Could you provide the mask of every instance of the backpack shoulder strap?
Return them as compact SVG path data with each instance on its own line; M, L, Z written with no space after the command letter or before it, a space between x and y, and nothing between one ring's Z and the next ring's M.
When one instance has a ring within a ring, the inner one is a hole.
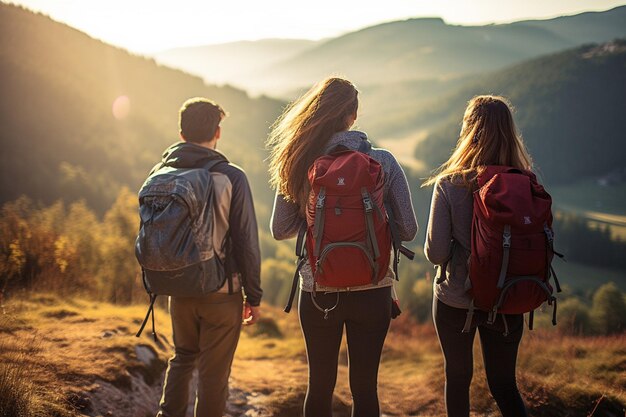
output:
M153 174L164 166L163 162L158 162L158 163L154 165L152 169L150 171L148 175L149 176Z
M228 161L227 160L219 159L212 159L203 164L201 168L208 169L206 170L212 171L214 167L222 163L228 163Z
M400 260L400 253L410 260L414 260L415 253L402 244L400 239L396 221L391 205L388 200L385 199L384 204L388 218L388 222L392 239L393 257L394 257L392 265L396 280L399 280L398 267Z
M283 311L289 313L292 307L293 302L297 288L299 277L299 273L302 267L306 261L306 257L304 245L305 237L307 230L307 225L304 221L299 230L296 246L297 265L292 281L292 285L289 296L287 304Z

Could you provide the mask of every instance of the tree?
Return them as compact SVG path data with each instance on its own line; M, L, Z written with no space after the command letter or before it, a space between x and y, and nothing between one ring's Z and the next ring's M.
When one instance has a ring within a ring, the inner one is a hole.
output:
M576 297L571 297L559 302L559 327L563 332L571 334L583 334L589 331L590 323L590 316L589 308Z
M610 334L622 332L626 329L626 304L622 293L612 281L601 286L596 292L593 297L593 304L591 316L594 327L597 332L603 334Z
M271 304L276 305L286 302L291 286L291 280L295 266L291 263L271 258L263 260L261 267L261 273L264 291L264 300Z
M433 292L432 287L432 280L424 278L426 279L418 279L413 286L412 297L409 301L409 308L413 316L420 322L426 322L431 317Z
M5 204L0 212L0 306L2 303L2 299L10 281L18 280L22 274L27 260L24 248L24 241L29 238L31 234L29 226L24 218L30 214L32 207L32 203L27 197L22 197L14 202Z
M97 217L94 212L90 210L84 200L81 200L71 204L65 219L63 229L63 233L79 251L79 256L75 263L71 266L76 277L82 287L88 287L93 284L93 280L98 271L103 263L101 243L105 233L102 223Z
M138 289L139 268L134 255L134 244L139 226L138 205L137 196L124 186L120 192L112 207L106 213L104 219L104 236L102 240L103 257L104 261L99 271L101 288L108 297L109 301L116 303L129 303L133 301L133 295Z

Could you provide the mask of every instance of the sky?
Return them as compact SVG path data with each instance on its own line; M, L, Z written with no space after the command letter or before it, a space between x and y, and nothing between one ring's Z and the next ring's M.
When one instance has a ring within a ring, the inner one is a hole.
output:
M293 0L20 0L14 0L9 3L19 4L40 12L89 34L93 37L140 54L147 54L175 47L215 44L243 40L255 40L267 38L281 38L318 39L335 36L379 23L416 17L442 17L447 23L467 25L502 23L531 18L547 18L589 11L606 10L626 3L625 0L387 0L316 0L305 2Z

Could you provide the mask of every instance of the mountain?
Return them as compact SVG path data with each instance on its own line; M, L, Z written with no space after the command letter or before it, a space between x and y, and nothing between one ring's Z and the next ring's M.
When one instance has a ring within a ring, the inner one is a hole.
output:
M267 188L265 168L257 162L265 157L264 144L269 125L280 113L282 103L265 97L252 99L243 91L228 86L220 87L205 84L202 79L159 65L152 59L134 55L96 40L70 27L16 6L0 3L0 125L0 143L3 149L0 159L0 202L12 200L23 194L48 203L63 196L68 200L85 198L92 207L102 210L109 207L121 186L125 185L137 189L149 170L158 160L163 149L178 138L177 120L179 107L186 98L205 95L223 105L230 115L224 122L224 133L219 145L232 160L250 168L254 187Z
M625 167L626 144L623 132L623 122L626 118L626 40L617 40L599 45L588 45L528 61L501 71L489 74L468 84L430 108L433 117L440 116L444 121L416 146L415 155L432 169L445 161L456 142L465 105L470 98L478 94L492 93L507 96L518 110L514 117L539 170L550 183L570 183L586 178L603 175Z
M449 25L439 18L422 18L391 22L369 27L315 44L303 45L300 51L288 48L291 56L276 60L286 49L269 41L240 44L229 44L209 49L189 49L178 55L168 55L168 62L212 80L219 73L220 81L243 86L256 92L262 91L271 96L290 97L293 92L331 74L342 74L356 82L359 86L411 80L444 79L497 70L528 59L591 42L603 42L626 36L626 5L603 12L592 12L546 20L532 20L507 24L476 26ZM228 74L216 68L215 62L222 62L225 68L236 65Z
M171 49L153 54L157 62L174 68L178 68L202 77L208 82L221 84L228 83L255 93L253 74L278 62L289 59L320 43L316 41L300 39L264 39L257 41L243 41L212 45Z
M516 26L521 25L535 27L548 30L565 39L568 39L578 44L593 42L600 43L618 37L624 37L626 30L626 6L621 6L604 12L588 12L570 16L566 16L544 20L531 20L516 22L511 25Z
M273 66L262 72L258 78L265 85L266 91L283 88L285 84L293 86L309 84L331 73L341 73L358 83L378 83L416 79L452 77L496 67L501 67L515 60L520 60L570 46L567 41L545 30L527 27L495 26L469 27L448 25L440 18L414 19L377 25L330 40L291 59Z

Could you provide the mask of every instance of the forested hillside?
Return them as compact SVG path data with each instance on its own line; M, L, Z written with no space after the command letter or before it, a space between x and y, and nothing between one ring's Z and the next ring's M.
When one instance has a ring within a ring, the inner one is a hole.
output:
M626 40L619 40L598 45L590 45L530 61L499 72L489 74L464 87L430 109L431 114L447 121L416 146L415 155L433 169L446 159L456 142L465 105L473 95L488 93L500 94L509 98L517 109L515 117L526 143L534 158L538 169L551 184L576 182L583 178L603 175L624 166L624 156L626 152L622 125L626 117Z
M224 132L220 146L232 160L245 166L250 172L256 188L266 187L264 167L257 162L264 157L263 144L269 124L278 116L282 103L266 98L250 99L245 92L229 87L208 86L199 78L158 65L151 59L140 57L93 39L74 29L18 7L0 3L0 123L0 143L3 149L0 159L0 202L11 201L24 193L47 204L63 196L66 201L86 199L89 205L101 212L110 206L122 185L137 189L148 171L158 159L163 148L178 139L177 124L178 110L184 99L195 96L206 96L219 102L231 114L224 124Z

